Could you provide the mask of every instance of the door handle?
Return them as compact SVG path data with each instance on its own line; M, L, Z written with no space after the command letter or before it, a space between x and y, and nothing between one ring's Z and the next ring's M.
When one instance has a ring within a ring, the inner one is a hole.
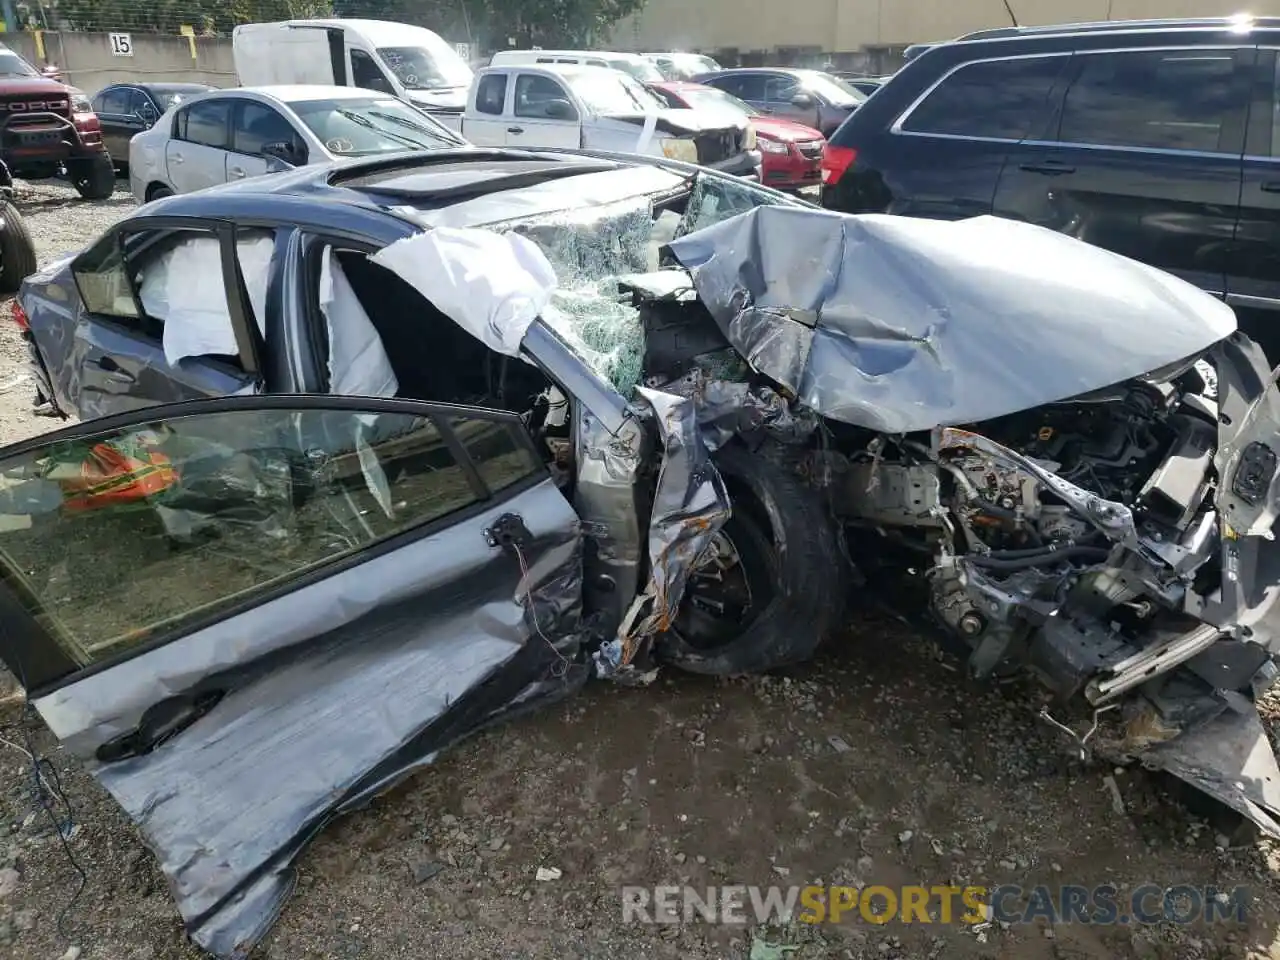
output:
M246 171L240 167L232 167L227 171L232 178L242 178L246 176Z
M181 695L163 700L148 708L135 728L100 745L96 752L96 758L103 763L110 763L134 757L144 756L175 737L211 711L223 698L225 690L210 690L191 695Z
M513 134L521 134L524 132L522 127L512 126L507 128L506 132Z
M183 155L176 153L171 156L172 162L179 163L183 163L184 161Z
M1280 193L1280 181L1266 181L1261 184L1260 189L1265 192L1274 193Z
M96 360L96 365L102 370L110 372L119 372L121 369L117 361L109 356L102 356Z
M1053 176L1058 175L1074 173L1076 168L1058 161L1046 161L1041 163L1029 163L1020 165L1020 169L1029 172Z

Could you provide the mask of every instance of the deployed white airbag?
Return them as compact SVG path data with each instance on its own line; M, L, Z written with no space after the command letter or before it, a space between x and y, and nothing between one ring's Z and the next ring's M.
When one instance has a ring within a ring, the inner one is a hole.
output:
M521 343L530 325L546 307L557 284L555 271L536 243L513 232L497 233L485 229L441 227L394 242L371 257L371 261L396 273L444 314L491 349L505 355L519 357Z
M146 315L164 322L162 342L166 361L174 366L187 357L213 355L235 355L239 353L232 326L224 287L219 239L209 235L194 235L180 242L143 268L138 291ZM266 292L275 237L270 232L238 238L237 249L241 269L256 322L265 335Z
M337 395L394 397L399 386L380 336L350 285L332 248L327 247L322 264L319 288L319 302L326 324L329 347L328 369L329 375L329 393Z

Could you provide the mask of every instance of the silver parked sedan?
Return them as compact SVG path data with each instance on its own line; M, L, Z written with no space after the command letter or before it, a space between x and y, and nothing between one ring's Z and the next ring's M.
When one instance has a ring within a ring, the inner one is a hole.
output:
M169 110L152 128L133 137L128 148L131 191L139 203L250 177L345 157L365 157L402 151L455 148L467 142L419 109L385 93L357 88L313 85L283 85L220 90L186 100Z

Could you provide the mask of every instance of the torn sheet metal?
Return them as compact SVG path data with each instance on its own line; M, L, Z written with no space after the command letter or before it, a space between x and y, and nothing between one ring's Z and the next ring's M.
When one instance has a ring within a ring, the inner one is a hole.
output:
M439 228L399 240L371 256L371 261L396 273L448 317L497 353L520 358L520 345L530 325L546 307L557 283L553 268L538 245L514 232L498 233L482 228Z
M535 696L556 694L582 681L569 665L581 644L581 535L576 517L550 479L462 523L367 560L50 693L34 702L47 724L132 817L156 856L193 941L220 959L244 958L272 924L293 887L293 860L327 822L432 760L440 751L508 709L530 707ZM216 705L179 734L147 753L109 763L96 758L98 747L138 727L151 707L188 694L217 696ZM528 531L521 558L487 544L481 533L505 514L517 514Z
M1265 730L1254 705L1237 694L1228 694L1228 708L1206 724L1140 754L1139 758L1147 768L1163 770L1181 779L1243 815L1271 837L1280 838L1280 769Z
M679 379L663 385L662 391L693 400L697 421L703 441L709 450L715 451L736 436L747 436L757 431L766 431L773 439L786 443L796 443L807 439L818 426L818 417L809 410L796 410L776 391L766 385L717 379L700 366Z
M729 496L700 436L693 401L641 386L636 390L655 418L663 446L663 461L655 492L648 542L650 575L645 591L634 600L616 635L595 654L597 675L625 682L646 682L654 676L646 657L652 636L669 629L696 561L731 515Z
M993 217L943 221L876 215L853 216L786 206L765 206L674 240L668 249L692 274L697 292L727 338L755 368L797 395L799 402L828 417L888 434L982 421L1091 392L1189 357L1235 331L1235 315L1224 303L1163 272L1040 227Z

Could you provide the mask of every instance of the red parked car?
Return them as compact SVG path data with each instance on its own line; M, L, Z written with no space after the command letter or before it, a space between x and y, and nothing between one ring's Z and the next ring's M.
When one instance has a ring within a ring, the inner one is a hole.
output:
M669 81L647 85L672 108L721 109L736 110L751 117L756 131L758 148L762 155L761 179L764 184L778 189L794 189L819 185L821 181L821 164L825 138L818 130L796 122L763 114L745 102L721 90L707 85L684 81Z

